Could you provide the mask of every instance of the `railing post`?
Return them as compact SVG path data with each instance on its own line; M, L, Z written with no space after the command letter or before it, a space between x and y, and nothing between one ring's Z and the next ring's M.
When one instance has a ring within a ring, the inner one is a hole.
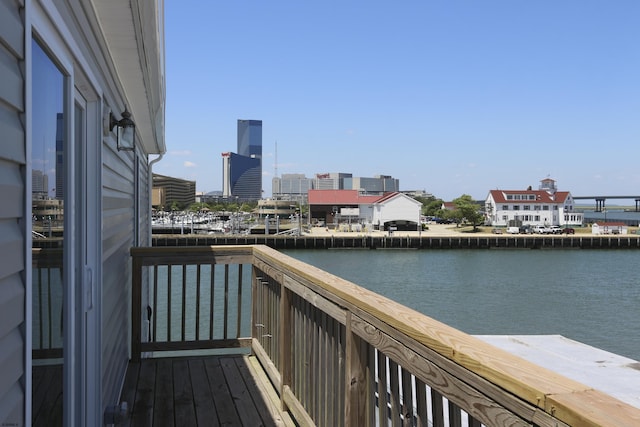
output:
M258 282L259 278L256 272L256 267L252 261L251 303L251 321L250 321L252 344L251 345L251 353L254 354L254 342L258 337L257 325L258 317Z
M346 334L345 349L346 353L345 376L345 426L352 426L371 425L367 419L368 412L367 408L368 390L368 382L366 377L367 367L366 361L367 357L366 343L352 331L352 313L347 311L346 318Z
M292 344L291 305L292 292L281 283L280 286L280 308L279 306L280 316L279 335L280 339L279 344L281 385L280 394L281 410L286 411L287 406L284 400L285 392L285 388L290 386L292 382Z
M142 280L142 262L140 257L134 255L132 262L132 295L131 318L132 325L131 342L131 359L135 362L139 362L141 357L141 328Z

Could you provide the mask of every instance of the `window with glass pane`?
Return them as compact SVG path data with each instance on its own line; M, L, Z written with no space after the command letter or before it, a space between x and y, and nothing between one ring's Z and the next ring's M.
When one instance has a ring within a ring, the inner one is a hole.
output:
M31 154L32 196L32 251L33 355L33 391L32 422L34 426L43 425L51 426L62 425L63 357L63 304L65 289L63 277L63 252L65 197L65 139L64 76L40 45L35 40L32 44L32 150Z

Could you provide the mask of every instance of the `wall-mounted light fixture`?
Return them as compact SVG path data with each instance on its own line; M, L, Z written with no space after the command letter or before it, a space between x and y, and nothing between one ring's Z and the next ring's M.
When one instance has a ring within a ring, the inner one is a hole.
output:
M109 126L111 131L116 127L117 143L117 147L118 151L124 150L133 151L135 148L135 124L131 119L131 114L125 106L125 111L121 113L122 117L119 121L110 112L110 122Z

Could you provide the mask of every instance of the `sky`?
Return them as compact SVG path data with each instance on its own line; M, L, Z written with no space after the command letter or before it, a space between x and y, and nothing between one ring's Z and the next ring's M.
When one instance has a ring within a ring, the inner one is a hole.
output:
M263 121L263 187L265 197L271 197L271 181L275 174L302 173L311 179L316 173L341 172L359 176L390 175L400 180L400 190L423 190L447 201L465 194L484 200L491 189L537 189L541 179L553 177L559 189L577 195L640 195L640 2L636 0L508 0L298 1L289 0L221 1L165 0L166 109L166 153L153 172L196 181L196 191L222 190L222 152L237 151L237 119L251 119Z

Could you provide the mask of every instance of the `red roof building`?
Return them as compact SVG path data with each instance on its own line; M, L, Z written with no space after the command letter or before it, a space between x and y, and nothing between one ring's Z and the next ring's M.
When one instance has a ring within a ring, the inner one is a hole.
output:
M570 192L557 190L554 180L547 178L542 180L538 190L534 190L530 187L525 190L490 190L485 203L485 224L493 226L506 226L540 225L549 226L553 225L562 226L581 226L584 219L583 214L574 210L575 204Z

